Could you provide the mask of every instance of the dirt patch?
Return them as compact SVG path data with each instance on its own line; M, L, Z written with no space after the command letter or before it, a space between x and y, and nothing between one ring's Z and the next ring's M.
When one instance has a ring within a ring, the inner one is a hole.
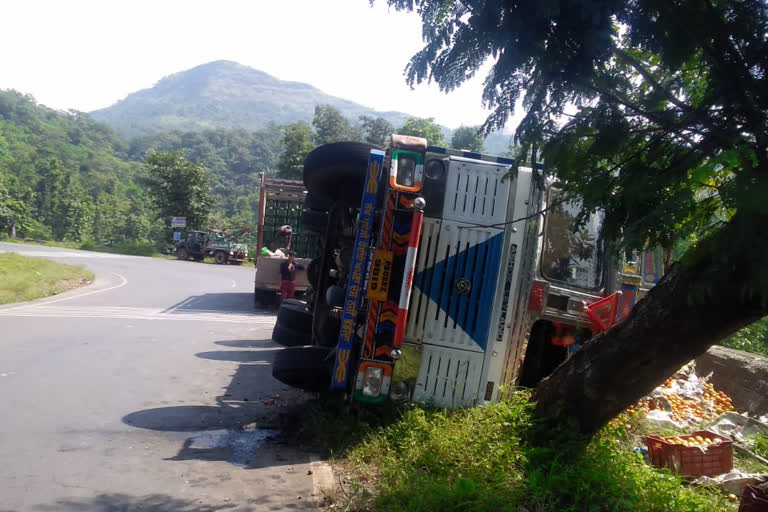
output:
M91 284L93 280L82 278L81 279L71 280L66 280L59 282L53 295L57 295L71 290Z

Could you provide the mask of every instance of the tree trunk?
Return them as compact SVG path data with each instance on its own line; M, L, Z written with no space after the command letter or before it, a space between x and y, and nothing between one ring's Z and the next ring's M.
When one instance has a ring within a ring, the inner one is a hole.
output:
M11 239L15 239L16 237L16 223L15 221L11 221L8 227L9 234L9 238Z
M668 273L634 309L628 318L608 331L594 337L538 385L534 396L537 414L545 418L558 418L561 414L576 419L581 433L592 434L627 407L646 395L682 366L704 352L715 343L766 314L765 302L752 284L760 280L756 274L765 262L764 241L768 240L765 225L753 218L738 224L733 222L700 248L690 262L673 264Z

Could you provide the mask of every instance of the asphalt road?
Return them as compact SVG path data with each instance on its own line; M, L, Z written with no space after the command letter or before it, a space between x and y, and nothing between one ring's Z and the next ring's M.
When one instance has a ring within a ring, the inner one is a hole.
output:
M295 510L312 509L312 494L319 494L310 455L278 441L280 412L307 398L271 378L270 363L279 346L269 339L275 315L253 311L253 269L1 243L0 249L87 266L98 279L90 286L38 301L0 307L0 511L130 511Z

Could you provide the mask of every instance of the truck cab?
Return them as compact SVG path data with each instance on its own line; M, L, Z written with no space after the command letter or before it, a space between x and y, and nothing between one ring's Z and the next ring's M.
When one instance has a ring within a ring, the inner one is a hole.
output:
M581 206L580 200L568 197L557 183L549 183L542 202L541 231L539 238L535 270L528 303L528 320L530 324L517 384L527 387L534 387L592 336L607 329L628 315L634 305L661 278L662 272L661 250L651 250L626 256L615 252L602 236L602 226L605 219L604 211L594 211L583 222L576 224Z

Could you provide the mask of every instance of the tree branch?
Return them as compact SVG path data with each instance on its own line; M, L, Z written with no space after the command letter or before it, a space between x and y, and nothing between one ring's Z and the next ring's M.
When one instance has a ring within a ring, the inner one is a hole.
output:
M623 49L617 48L614 50L620 58L626 62L642 75L645 80L651 84L654 88L662 93L669 101L677 106L682 110L691 113L696 112L696 109L686 104L680 100L660 84L642 64Z

